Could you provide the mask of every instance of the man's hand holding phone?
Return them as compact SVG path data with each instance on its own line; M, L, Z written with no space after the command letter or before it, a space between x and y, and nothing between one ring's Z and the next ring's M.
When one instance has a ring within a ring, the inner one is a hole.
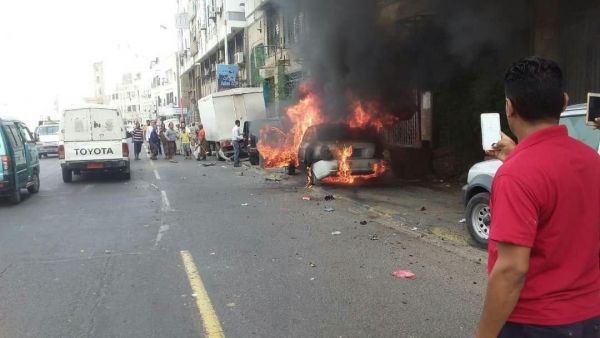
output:
M516 144L510 137L503 133L501 133L501 140L496 143L492 145L494 149L486 151L486 155L493 157L499 160L504 161L510 154L516 146Z

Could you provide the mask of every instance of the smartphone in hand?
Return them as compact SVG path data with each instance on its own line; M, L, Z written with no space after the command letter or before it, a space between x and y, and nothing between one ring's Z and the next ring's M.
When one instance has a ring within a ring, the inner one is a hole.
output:
M494 144L498 143L501 139L501 134L500 115L497 113L487 113L485 114L481 114L481 122L482 144L483 150L488 151L494 149Z
M595 120L600 117L600 93L588 93L587 115L586 124L592 126L596 126Z

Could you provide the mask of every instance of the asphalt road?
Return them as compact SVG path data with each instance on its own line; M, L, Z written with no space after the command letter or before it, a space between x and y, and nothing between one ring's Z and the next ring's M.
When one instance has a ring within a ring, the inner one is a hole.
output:
M366 212L344 200L324 201L317 191L307 190L293 181L269 182L256 170L234 168L223 163L204 168L199 162L179 160L177 164L162 160L152 163L144 156L142 161L133 162L132 180L127 182L100 176L77 177L71 185L62 183L57 159L42 159L41 191L14 207L0 201L0 337L218 337L221 333L226 337L467 337L472 336L482 303L485 278L485 265L409 234L381 225ZM415 280L394 278L390 272L408 268L416 274ZM325 206L335 208L333 212L324 211Z

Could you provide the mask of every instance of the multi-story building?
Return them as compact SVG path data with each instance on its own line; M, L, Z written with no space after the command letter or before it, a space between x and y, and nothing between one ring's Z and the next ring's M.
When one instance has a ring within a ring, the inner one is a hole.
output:
M246 32L247 40L247 53L248 61L247 74L249 85L257 87L263 87L265 91L265 99L271 115L276 115L279 110L279 102L290 99L292 95L304 77L303 69L300 56L296 51L306 27L306 19L303 12L274 5L272 0L248 0L245 7L245 11L247 26Z
M245 49L245 29L246 25L245 6L246 0L179 0L179 11L187 13L189 27L186 31L190 34L183 38L182 48L180 52L182 95L187 98L188 108L197 114L196 104L198 99L220 90L238 86L247 86L247 79ZM237 80L226 83L220 82L218 73L222 71L237 71Z
M142 72L128 72L123 75L121 80L107 96L106 102L115 107L122 113L124 118L127 123L132 123L136 121L144 121L155 117L154 107L150 91L149 80Z
M94 100L101 105L104 101L104 97L106 94L105 87L104 64L103 62L97 62L93 64L93 68L94 74L93 72L94 86L93 84L94 92Z
M179 99L177 96L177 54L173 53L166 57L153 59L150 64L150 86L151 100L156 114L160 117L171 117L177 115L186 115L186 109L179 108Z

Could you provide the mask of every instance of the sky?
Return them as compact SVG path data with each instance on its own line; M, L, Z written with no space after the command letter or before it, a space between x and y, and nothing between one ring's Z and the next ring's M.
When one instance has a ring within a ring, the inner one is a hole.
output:
M175 27L176 0L37 0L17 1L1 0L0 8L0 114L18 117L31 126L42 116L54 115L54 103L57 98L61 107L81 103L83 98L93 96L93 63L101 61L124 64L131 67L136 54L142 66L148 65L151 58L167 55L175 51L177 44L177 35Z

